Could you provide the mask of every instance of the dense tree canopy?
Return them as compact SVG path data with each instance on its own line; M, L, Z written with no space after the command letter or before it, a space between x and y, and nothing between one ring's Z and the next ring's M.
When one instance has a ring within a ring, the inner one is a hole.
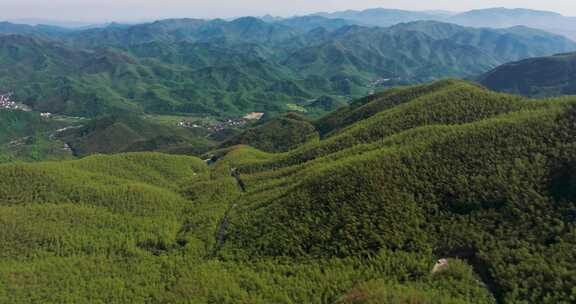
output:
M227 147L211 152L211 165L195 157L145 153L133 153L108 156L97 155L74 161L5 164L0 166L0 286L0 303L339 303L571 303L576 301L576 225L576 132L576 99L533 100L495 93L463 81L449 80L428 85L394 89L356 102L320 120L310 122L289 116L281 118L295 120L287 124L271 121L279 134L294 134L294 124L305 124L318 134L286 153L269 153L244 145ZM255 132L258 145L278 143L275 134ZM448 266L434 273L432 269L441 257Z

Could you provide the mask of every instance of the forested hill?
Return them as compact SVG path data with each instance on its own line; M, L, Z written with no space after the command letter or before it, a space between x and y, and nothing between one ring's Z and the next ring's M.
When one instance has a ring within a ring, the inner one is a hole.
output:
M309 121L290 114L269 124L290 134L297 125L306 125L318 132L285 153L267 153L245 145L228 147L209 153L211 165L192 157L144 153L89 157L78 161L0 165L0 283L0 302L92 303L97 302L298 303L569 303L575 300L576 269L574 265L576 209L576 128L576 99L569 97L537 101L493 92L468 82L448 80L420 86L399 88L361 99L319 120ZM243 137L263 147L282 138L257 130Z
M174 19L130 26L115 26L77 31L57 31L40 27L20 26L4 23L0 27L0 67L0 92L13 91L17 99L35 110L77 116L92 117L114 113L194 114L224 117L237 116L253 111L277 114L298 107L302 113L322 114L331 111L315 102L321 97L332 98L338 104L399 84L418 83L448 77L470 77L484 73L501 64L526 58L576 50L576 44L560 36L526 28L494 29L478 29L428 21L401 24L386 28L351 25L341 20L313 17L267 23L257 18L246 17L231 21L218 20Z
M576 53L566 53L545 57L531 58L517 62L507 63L481 76L478 80L485 86L493 90L538 97L566 95L576 95L576 89Z

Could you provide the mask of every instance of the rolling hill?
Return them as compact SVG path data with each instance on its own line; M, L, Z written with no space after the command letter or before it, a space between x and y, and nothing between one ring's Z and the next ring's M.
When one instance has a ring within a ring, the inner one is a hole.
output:
M71 124L62 120L50 119L50 120L42 118L39 113L17 111L2 109L0 112L0 163L10 162L16 160L29 161L52 160L66 159L70 158L70 154L63 149L64 143L59 141L50 139L52 135L58 130L69 126Z
M576 80L573 75L576 75L576 53L567 53L552 56L526 59L521 61L505 64L483 75L479 78L479 82L492 90L537 97L567 95L576 95Z
M574 271L567 263L572 257L560 253L555 247L572 246L569 229L559 228L570 224L573 205L573 179L565 174L570 171L574 106L574 99L531 101L518 97L493 93L472 84L450 81L426 87L408 88L366 100L336 114L352 124L341 126L321 142L311 142L286 154L263 157L241 146L222 159L246 174L244 181L248 191L230 215L229 233L223 251L237 252L239 246L249 256L311 256L321 257L366 255L383 250L398 252L432 251L440 255L454 255L469 260L500 302L558 302L570 298L571 277L559 274ZM531 287L518 287L528 277L539 282ZM381 110L355 122L358 112L367 113L373 109ZM550 281L535 279L550 273ZM541 222L543 211L551 222ZM506 275L511 273L518 275L518 281ZM533 254L523 255L529 246ZM534 276L529 268L539 274Z
M308 122L320 135L285 153L267 153L245 145L225 147L215 152L212 165L192 157L146 153L94 156L75 161L0 165L0 243L3 249L0 264L0 302L107 302L288 303L559 303L573 301L576 272L574 260L575 175L574 124L576 101L573 97L537 100L492 92L475 84L454 79L419 86L398 88L361 99L321 119ZM291 116L267 122L277 129L273 134L290 133L299 120ZM264 123L252 131L260 145L277 140L263 133ZM435 268L438 259L445 259L445 266ZM281 124L281 119L297 121Z
M248 145L267 152L285 152L293 149L305 143L319 138L319 134L313 124L306 119L294 113L290 113L271 119L254 128L250 128L240 134L228 139L221 144L222 148L238 145Z
M95 119L77 128L72 128L58 134L58 139L67 143L73 152L75 156L81 157L96 154L109 154L127 152L152 151L170 153L174 151L198 155L203 153L216 143L206 139L208 131L197 129L178 128L174 125L160 124L144 117L133 115L112 115Z

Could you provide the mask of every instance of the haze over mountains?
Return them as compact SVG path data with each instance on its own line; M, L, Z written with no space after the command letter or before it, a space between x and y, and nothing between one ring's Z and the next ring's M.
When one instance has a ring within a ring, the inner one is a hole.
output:
M572 18L540 11L491 9L456 14L442 11L416 12L376 9L284 18L244 17L231 20L169 19L143 23L69 27L0 23L0 303L17 303L372 304L450 304L575 303L576 296L576 95L576 57L576 42L569 40Z
M501 7L497 8L479 9L462 12L454 12L437 10L419 11L412 11L395 9L377 8L360 11L351 10L328 13L318 13L305 16L288 18L265 16L263 20L272 22L276 21L292 23L296 20L304 18L321 17L340 20L334 24L353 24L371 26L389 26L401 23L426 20L452 23L465 26L497 28L504 28L518 26L525 26L543 30L567 36L572 39L576 39L576 17L566 16L551 11ZM27 18L6 20L12 23L34 25L45 25L79 30L94 27L104 27L112 23L105 23L97 24L85 22ZM134 24L134 21L126 22L119 20L123 24Z
M304 116L317 117L330 112L353 100L394 86L428 82L448 77L478 79L491 89L533 96L552 96L572 93L572 71L565 56L546 67L546 82L541 76L542 68L530 68L541 57L576 51L576 43L562 36L527 26L541 27L554 24L567 31L572 19L553 13L532 10L495 8L461 13L438 11L415 12L385 9L323 13L292 18L246 17L230 20L170 19L132 25L114 23L105 25L70 27L0 23L0 93L13 92L12 98L34 111L64 115L64 122L76 122L76 117L96 120L87 127L68 132L60 138L78 156L99 152L139 151L147 148L162 151L203 151L226 140L230 143L254 142L254 138L270 136L265 126L261 132L233 138L240 130L213 134L207 129L184 132L173 130L177 117L208 117L210 122L239 118L252 111L263 112L269 118L292 110ZM5 143L21 136L28 137L35 134L19 125L36 119L22 114L15 119ZM32 157L29 150L15 149L34 159L52 154L54 145L38 137L25 147L41 146L43 152ZM167 129L142 119L143 115L176 117L158 120L172 123ZM306 122L287 118L269 125L302 125L308 131ZM311 132L281 133L297 142L307 139ZM116 139L133 136L133 140L106 147L105 139ZM271 151L286 150L294 145L289 142L277 148L261 145ZM54 124L37 124L39 130L55 129ZM520 64L507 64L527 59Z
M119 25L83 30L60 29L55 27L0 24L0 53L0 86L15 93L21 101L36 110L78 116L97 116L113 111L162 114L179 113L218 115L240 115L249 111L280 113L296 106L311 112L331 110L316 107L314 100L322 96L344 101L365 95L381 88L401 84L419 83L447 77L474 77L510 61L576 50L576 43L560 36L524 27L497 29L464 27L436 21L418 21L386 27L370 27L347 24L345 20L311 16L271 22L265 22L251 16L230 21L218 20L174 19L136 25ZM397 21L405 17L400 12Z
M359 24L378 26L388 26L399 23L426 20L433 20L457 24L465 26L497 28L504 28L518 26L525 26L543 30L567 36L572 39L576 39L576 17L568 17L554 12L524 9L495 8L474 10L460 13L434 12L420 12L386 9L370 9L362 11L349 11L330 13L321 13L317 15L329 18L338 18L350 21Z

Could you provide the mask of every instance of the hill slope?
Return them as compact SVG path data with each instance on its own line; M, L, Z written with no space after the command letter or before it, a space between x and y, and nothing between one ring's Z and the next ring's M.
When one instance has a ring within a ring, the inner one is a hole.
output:
M483 75L479 79L480 83L493 90L530 96L546 96L569 95L576 94L576 79L573 78L576 73L576 53L566 53L547 57L533 58L511 63L505 64Z
M371 282L370 286L395 293L387 298L400 304L406 297L418 299L430 297L443 302L491 303L491 296L476 280L467 265L449 274L435 277L425 274L406 282L408 273L426 271L429 263L423 254L395 257L385 254L368 260L364 259L294 261L289 263L272 259L246 261L216 257L227 212L241 194L234 178L228 175L227 168L218 166L211 169L196 158L148 153L138 153L112 156L93 156L79 161L30 164L15 164L0 166L1 185L0 198L0 243L4 249L0 255L0 301L15 303L35 302L38 298L45 302L175 302L193 300L199 303L236 303L240 300L255 303L323 303L326 299L348 301L343 295L353 288L357 282L382 275L398 283ZM395 264L409 262L410 271L396 272Z
M231 214L224 255L242 249L247 256L311 256L322 257L368 255L383 251L402 252L433 252L438 255L465 259L472 264L500 302L560 302L570 298L575 268L569 265L572 257L564 248L575 248L571 233L572 225L574 201L573 167L573 134L574 100L531 101L512 96L495 94L466 83L454 82L430 88L427 94L417 87L413 98L406 98L395 106L385 106L387 94L368 102L364 106L383 107L381 112L343 128L320 142L312 142L287 154L263 157L249 150L239 148L218 162L228 162L246 174L243 178L247 191ZM522 286L528 276L535 281ZM410 95L408 87L403 95ZM547 275L549 279L536 279Z
M269 154L247 146L236 146L217 151L218 160L210 166L195 158L148 153L88 157L81 161L0 165L0 240L3 250L0 265L0 300L4 302L33 302L37 299L50 302L175 302L192 299L200 303L307 303L403 303L407 300L426 303L555 303L572 301L576 270L572 262L576 244L573 238L576 194L575 127L576 99L528 100L521 97L494 93L471 83L449 80L422 86L395 89L356 102L319 121L310 123L320 129L324 139L310 141L285 153ZM447 258L447 266L431 271L439 258ZM276 125L280 135L284 125ZM264 144L267 137L257 137Z
M285 115L272 119L254 128L249 129L240 134L225 141L222 146L227 147L237 145L248 145L267 152L285 152L293 149L306 142L317 139L319 136L314 126L304 118L294 114L290 113Z
M147 151L155 151L170 152L174 150L185 150L198 155L206 151L213 143L206 139L207 135L205 131L180 128L156 123L145 118L133 115L114 115L95 119L78 128L74 128L58 134L59 138L68 144L76 156L86 156L99 153L113 153Z

